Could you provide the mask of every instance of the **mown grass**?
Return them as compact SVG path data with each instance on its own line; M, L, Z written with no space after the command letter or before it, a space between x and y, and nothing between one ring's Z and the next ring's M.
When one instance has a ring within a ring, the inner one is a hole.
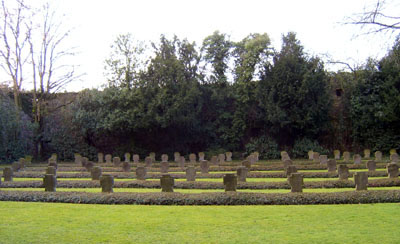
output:
M0 226L1 243L153 243L328 243L400 243L398 223L400 216L400 204L337 205L277 206L145 206L123 205L89 205L46 203L0 202L0 215L2 219Z

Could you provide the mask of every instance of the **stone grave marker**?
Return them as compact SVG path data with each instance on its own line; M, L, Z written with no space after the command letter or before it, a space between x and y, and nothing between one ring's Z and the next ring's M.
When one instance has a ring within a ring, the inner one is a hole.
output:
M376 162L373 160L369 160L368 162L367 160L366 166L368 170L369 171L371 172L376 171Z
M259 152L257 151L253 153L256 163L257 162L259 161Z
M92 161L88 161L85 166L86 170L89 172L91 172L92 168L94 167L94 163Z
M130 162L131 160L131 154L129 153L125 153L124 156L124 162Z
M147 169L145 168L146 167L140 166L136 168L136 176L137 180L144 180L146 179Z
M82 165L82 156L80 154L76 153L74 155L74 162L79 165Z
M100 180L100 178L102 174L102 170L100 166L96 166L92 168L91 172L91 176L92 180Z
M162 174L167 174L169 169L169 163L166 161L162 161L160 164L160 170Z
M5 183L7 181L13 181L13 169L10 167L5 167L3 170L3 175Z
M364 157L365 159L369 159L370 157L371 152L370 149L364 149Z
M354 180L356 188L356 191L365 190L367 190L368 180L368 176L367 172L355 172L354 176Z
M241 162L242 166L243 166L249 169L251 168L251 162L247 160Z
M285 167L285 173L286 177L288 177L293 173L297 173L297 169L295 165L287 165L289 166Z
M168 162L168 155L166 154L162 154L161 157L161 161L164 162Z
M287 160L283 161L283 167L285 168L291 165L293 165L293 164L292 160Z
M234 174L225 174L225 176L223 178L223 183L225 187L225 192L234 191L236 191L237 185L237 176Z
M82 162L82 167L86 167L87 162L89 161L87 157L82 157L81 164Z
M211 159L211 164L214 165L218 165L218 157L216 156L212 156Z
M242 167L238 167L237 172L237 177L239 182L246 182L247 175L249 170L248 169L247 167L241 166Z
M336 173L337 165L337 163L335 159L329 159L327 162L328 173Z
M114 157L113 159L113 163L114 167L119 167L121 163L121 161L120 157Z
M186 170L186 180L189 181L195 181L196 177L196 171L195 167L191 166L189 167L187 167Z
M361 155L357 154L356 154L353 156L354 164L361 164L361 159L362 161Z
M174 152L174 161L177 163L179 163L180 159L181 161L181 156L179 152Z
M196 154L192 153L189 155L189 160L191 164L195 164L197 159Z
M394 153L390 155L390 161L396 163L400 162L399 161L399 155L396 153Z
M313 155L314 157L314 153L311 149L309 152L308 150L308 158L309 160L313 160L314 159Z
M395 149L390 149L389 153L390 151L390 155L397 153L397 150Z
M131 170L131 168L130 163L125 161L125 162L122 163L122 170L125 172L130 172Z
M151 152L149 155L149 157L151 157L154 163L156 160L156 153L155 152Z
M97 156L98 158L98 163L104 163L104 154L100 152L100 154L99 152Z
M18 172L21 168L21 166L19 162L13 162L11 165L12 168L14 172Z
M225 163L225 154L219 154L218 157L219 164L221 164Z
M105 157L106 163L112 163L112 155L110 154L106 154Z
M376 151L374 155L375 155L375 161L377 162L381 162L382 160L382 152L380 151Z
M338 164L338 170L339 180L348 180L348 179L350 175L348 166L344 164L340 164L339 166Z
M146 167L152 167L153 161L154 161L152 157L149 156L145 158L145 163Z
M23 169L26 167L25 162L25 158L20 158L19 161L18 161L21 166L22 170Z
M285 151L281 151L281 161L290 160L290 158L289 154Z
M114 181L114 177L111 175L102 175L100 178L100 184L102 188L102 192L105 193L112 193L113 191Z
M185 166L186 161L184 156L180 156L180 159L178 163L179 167L181 167L183 169Z
M137 164L138 164L140 160L140 156L138 154L134 154L133 157L133 162Z
M226 160L227 162L231 162L232 160L232 152L228 151L230 152L226 152Z
M203 161L200 161L200 165L201 173L204 174L208 174L209 172L209 162L205 160L201 160Z
M288 181L291 187L291 191L292 193L296 193L303 192L303 186L304 184L303 179L303 175L300 173L293 173L288 177Z
M314 152L313 158L313 162L321 162L319 161L320 159L320 154L318 152Z
M253 166L254 163L255 165L256 159L254 155L250 155L246 157L246 160L250 162Z
M391 178L398 178L399 174L399 168L398 164L392 162L392 163L387 164L387 169L388 177Z
M350 162L350 152L346 151L344 153L343 151L343 156L344 162Z
M57 180L56 175L50 174L45 174L44 178L43 179L43 184L46 192L56 192Z
M328 156L326 155L320 155L319 160L321 165L322 164L327 164L328 158Z
M48 166L51 166L56 168L57 169L58 168L58 164L54 161L50 161L48 164Z
M172 177L168 174L163 174L160 179L160 183L162 191L163 192L173 192L174 184L174 178Z
M46 169L46 170L45 174L49 174L57 176L57 169L53 166L48 166Z
M340 160L341 159L341 155L340 150L334 150L334 159L336 160ZM335 170L336 172L336 169Z
M205 153L204 152L200 152L198 153L199 161L204 161L205 159Z

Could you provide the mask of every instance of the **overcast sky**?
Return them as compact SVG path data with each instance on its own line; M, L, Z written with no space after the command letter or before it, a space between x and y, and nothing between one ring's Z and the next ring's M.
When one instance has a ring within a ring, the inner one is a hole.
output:
M105 83L104 72L104 61L110 53L110 46L118 34L131 32L135 39L146 41L156 41L162 33L169 37L175 34L181 39L186 38L200 45L205 37L211 34L216 30L230 35L232 40L237 41L252 33L267 33L272 40L272 45L279 50L281 35L293 30L309 54L316 55L330 54L334 59L354 63L362 63L369 57L377 58L382 57L393 43L394 37L384 36L363 36L356 38L354 37L361 32L358 26L341 25L345 18L361 11L376 0L337 0L333 1L321 0L250 0L244 1L222 0L204 0L200 1L176 0L148 0L144 1L124 0L98 0L94 1L82 0L54 1L59 10L68 16L63 23L74 29L68 41L79 49L75 62L81 65L81 72L86 73L81 82L76 82L68 86L68 90L79 90L83 88L98 87ZM397 4L396 13L400 12Z

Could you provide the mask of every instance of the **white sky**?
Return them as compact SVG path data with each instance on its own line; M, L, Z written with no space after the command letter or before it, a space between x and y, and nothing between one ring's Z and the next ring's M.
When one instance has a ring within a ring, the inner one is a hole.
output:
M355 35L361 32L359 27L339 24L354 13L362 12L363 8L376 0L279 0L249 0L245 1L223 0L204 0L200 1L178 0L95 0L70 0L60 1L52 0L59 6L58 10L68 15L64 25L75 29L69 39L72 46L77 46L80 51L76 58L75 63L81 65L81 72L86 73L81 82L76 82L68 86L67 90L80 90L84 88L99 87L105 83L104 72L104 61L111 51L110 46L118 34L131 32L135 39L146 41L157 41L162 33L169 37L175 34L181 39L186 38L190 41L195 41L199 47L204 38L217 30L230 35L232 40L238 41L251 33L267 33L272 40L272 45L279 50L281 35L290 31L294 31L308 53L315 55L330 54L334 59L354 63L362 63L369 57L378 58L383 56L393 43L394 36L362 36L355 39ZM400 12L397 5L396 13Z

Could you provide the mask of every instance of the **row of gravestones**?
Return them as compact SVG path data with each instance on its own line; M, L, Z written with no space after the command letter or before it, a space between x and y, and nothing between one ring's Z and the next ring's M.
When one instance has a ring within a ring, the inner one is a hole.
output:
M314 161L317 162L321 162L327 159L327 155L321 155L317 152L309 151L308 154L309 159ZM394 148L390 152L390 160L393 162L399 162L399 156ZM383 155L381 151L377 151L374 153L375 159L375 161L379 162L382 161L382 157ZM354 154L353 157L354 162L357 164L357 163L361 163L362 157L360 154ZM346 163L350 161L350 152L346 151L344 152L343 153L343 159ZM336 160L340 160L341 158L341 152L338 150L334 150L334 159ZM364 158L366 159L370 159L371 153L369 149L365 149L364 152Z

